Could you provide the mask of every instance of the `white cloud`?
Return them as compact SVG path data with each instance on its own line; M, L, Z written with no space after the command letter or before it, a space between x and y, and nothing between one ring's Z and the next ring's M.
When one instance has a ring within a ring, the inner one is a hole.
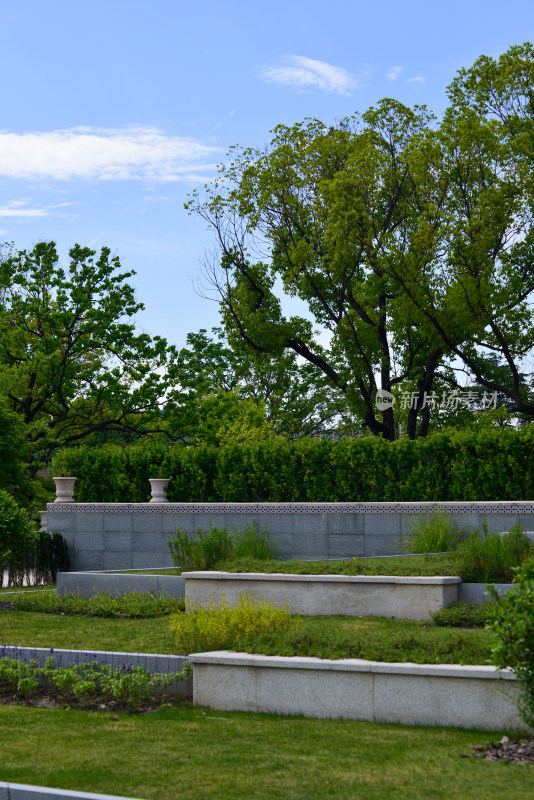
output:
M207 146L192 138L171 137L156 128L134 127L122 129L107 129L79 127L74 129L17 134L4 131L0 133L0 175L15 178L50 178L58 180L66 180L75 178L109 180L119 180L144 178L167 181L182 180L187 173L215 169L214 157L220 152L219 148Z
M422 84L426 82L426 78L420 75L414 77L407 80L406 82L409 83L420 83Z
M388 70L386 74L386 78L391 81L397 80L400 76L404 69L404 67L400 66L393 66Z
M320 89L327 92L345 95L350 95L352 90L361 88L369 75L369 70L358 70L357 74L351 73L343 68L331 65L324 62L296 55L292 55L280 60L278 65L269 65L262 68L261 77L268 82L302 91L310 89Z
M40 217L48 215L49 211L44 208L26 208L25 206L27 205L25 201L12 201L0 207L0 218L13 217Z

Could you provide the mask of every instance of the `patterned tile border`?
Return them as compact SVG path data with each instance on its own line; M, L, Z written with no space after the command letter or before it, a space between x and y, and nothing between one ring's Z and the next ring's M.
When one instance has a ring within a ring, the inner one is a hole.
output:
M160 504L82 503L48 503L47 512L60 513L92 513L179 514L198 513L221 514L229 513L242 514L296 514L322 514L326 513L347 514L374 513L378 514L409 513L419 514L435 510L440 510L453 514L504 514L534 514L534 501L506 501L448 502L433 501L429 502L323 503L176 503Z

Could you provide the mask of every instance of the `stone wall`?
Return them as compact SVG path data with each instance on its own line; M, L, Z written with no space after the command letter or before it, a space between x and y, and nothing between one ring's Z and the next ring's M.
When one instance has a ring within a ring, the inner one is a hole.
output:
M266 527L284 558L331 559L394 554L398 552L401 538L410 532L411 523L418 515L427 514L437 509L444 510L462 527L469 531L482 530L482 523L485 518L490 532L506 531L519 522L525 531L534 531L534 501L502 502L441 503L239 503L187 504L121 504L53 503L48 505L47 527L49 531L60 531L68 542L72 570L107 570L173 566L167 543L177 528L193 533L199 528L208 529L209 525L238 530L255 520L262 530Z

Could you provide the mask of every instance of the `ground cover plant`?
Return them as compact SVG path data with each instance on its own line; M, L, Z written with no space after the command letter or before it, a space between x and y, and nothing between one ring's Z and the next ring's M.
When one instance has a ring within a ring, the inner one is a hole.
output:
M164 701L176 683L188 679L192 673L191 666L186 663L182 671L168 674L150 672L139 666L112 667L95 660L89 663L63 667L56 665L52 656L41 666L34 660L26 661L4 657L0 657L0 697L12 700L27 700L39 697L45 697L59 703L90 705L112 704L120 708L139 709Z
M475 756L473 747L484 747L491 741L499 741L507 730L493 733L438 727L411 727L344 720L310 719L274 715L216 711L192 706L164 708L153 713L138 715L109 712L0 706L0 780L159 800L213 800L302 800L320 795L328 800L427 800L431 798L479 797L485 800L532 800L532 776L525 766L489 762Z
M243 558L217 563L217 569L233 572L259 572L268 573L328 575L332 574L353 575L380 575L417 576L458 575L458 569L454 554L446 553L438 555L405 556L381 558L347 559L338 561L322 560L315 561L295 560L280 561L271 559L266 561L250 558Z
M115 596L110 592L104 592L88 597L80 595L66 594L58 596L55 592L47 593L23 593L19 595L14 595L10 601L14 610L50 614L57 614L117 618L148 618L166 616L173 612L184 610L184 601L177 598L149 592L129 592L119 596Z

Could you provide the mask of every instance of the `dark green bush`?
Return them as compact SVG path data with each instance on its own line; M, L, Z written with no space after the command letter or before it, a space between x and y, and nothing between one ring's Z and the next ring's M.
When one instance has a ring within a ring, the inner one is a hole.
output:
M162 473L171 479L167 495L172 502L261 501L418 501L521 500L534 498L534 427L534 422L517 430L498 429L439 432L425 439L388 442L374 437L348 438L338 441L304 438L294 441L275 439L219 447L168 445L160 439L123 447L111 445L65 449L58 452L53 461L54 475L76 475L75 500L90 502L146 502L150 495L148 479Z
M476 627L484 627L489 620L494 607L493 603L489 601L477 603L458 601L431 614L432 624L439 627L463 627L467 628Z
M27 512L17 504L14 498L4 490L0 490L0 589L3 585L3 575L6 564L8 569L8 586L22 581L26 570L26 558L28 550L33 548L35 541L35 535L32 529Z
M39 585L50 581L55 582L57 570L69 571L69 558L67 544L59 532L34 531L27 511L19 507L15 500L6 492L0 489L0 589L3 585L4 569L7 565L8 575L8 586L21 586L25 580L31 584Z
M511 667L520 680L522 689L519 708L522 717L528 726L534 729L534 559L529 559L515 572L514 581L516 588L501 596L493 591L494 610L491 614L489 624L495 635L496 640L493 650L493 663L500 668Z

